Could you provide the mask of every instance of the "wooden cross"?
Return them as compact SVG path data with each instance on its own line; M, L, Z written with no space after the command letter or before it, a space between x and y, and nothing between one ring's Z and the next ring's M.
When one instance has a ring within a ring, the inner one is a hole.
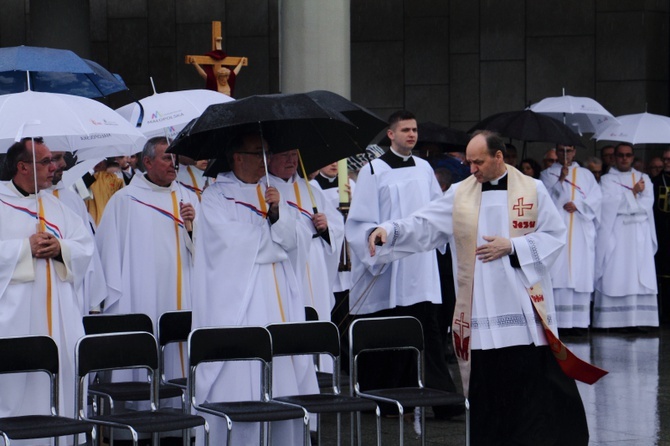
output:
M185 63L190 64L191 59L200 65L214 65L216 64L230 66L237 66L241 61L243 66L247 66L248 62L246 57L236 57L228 56L221 60L214 59L208 56L200 55L187 55L185 58ZM212 51L219 49L221 49L220 44L222 40L221 21L212 21ZM217 43L219 44L217 48Z

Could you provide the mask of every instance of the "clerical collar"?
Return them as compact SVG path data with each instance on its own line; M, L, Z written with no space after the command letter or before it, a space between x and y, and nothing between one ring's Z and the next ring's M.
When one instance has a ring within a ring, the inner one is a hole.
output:
M314 178L317 183L318 183L322 190L338 187L337 176L330 178L326 176L321 173L320 173Z
M496 179L489 182L482 183L482 192L486 191L499 190L507 190L507 185L508 181L507 172L505 172L502 176Z
M168 190L172 187L172 182L167 186L161 186L153 182L145 173L142 177L152 189L157 190Z
M28 192L18 186L12 179L12 184L17 191L18 192L25 197L27 197L32 194Z
M391 149L384 154L379 159L387 163L392 169L406 167L411 167L416 165L414 159L411 155L407 156L401 155L399 154L391 148Z

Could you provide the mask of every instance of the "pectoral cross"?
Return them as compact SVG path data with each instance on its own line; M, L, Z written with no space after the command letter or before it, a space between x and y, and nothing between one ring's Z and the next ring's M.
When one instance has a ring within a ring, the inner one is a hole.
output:
M246 57L238 57L228 56L221 60L214 59L208 56L198 55L187 55L185 58L185 64L191 64L191 59L200 65L212 65L219 64L229 66L238 66L242 61L242 66L247 66L248 62ZM212 51L222 49L222 30L220 21L212 21L212 38L211 47Z

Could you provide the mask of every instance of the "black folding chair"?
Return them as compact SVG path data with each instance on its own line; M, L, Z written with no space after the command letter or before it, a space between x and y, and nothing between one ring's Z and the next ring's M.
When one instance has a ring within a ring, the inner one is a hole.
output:
M177 430L184 431L184 446L187 446L188 430L202 425L205 437L205 446L209 443L208 425L203 417L187 414L170 409L158 409L159 395L159 387L158 354L156 341L152 334L145 332L131 332L94 335L88 335L81 338L76 345L75 360L75 368L77 376L77 384L75 389L76 407L78 419L89 421L96 425L129 430L134 446L138 445L138 433L151 434L153 446L159 446L159 433ZM87 398L86 385L90 374L102 371L122 370L125 369L145 369L150 377L150 410L131 411L106 415L88 415L86 403Z
M376 403L367 399L341 394L339 378L340 344L339 332L334 323L327 321L312 321L306 322L272 324L265 327L271 332L272 340L273 356L313 355L318 354L329 355L333 361L333 369L332 380L328 386L333 388L333 393L325 393L276 397L276 400L304 407L308 412L317 414L318 445L321 444L320 413L337 413L337 445L341 444L340 432L341 428L341 413L357 413L357 420L359 428L358 444L361 445L360 424L360 411L372 411L376 412L377 444L381 445L381 431L380 412ZM351 443L354 443L354 424L352 415L351 432Z
M78 444L77 438L79 434L86 434L87 445L92 443L95 434L94 426L90 423L58 415L59 398L58 389L59 358L58 348L53 339L47 336L26 336L23 337L0 338L0 374L44 372L48 375L50 387L50 415L37 414L0 418L0 431L6 446L10 446L10 440L21 440L53 437L56 446L61 436L73 435L75 439L74 444Z
M309 445L309 416L306 410L298 406L272 400L272 350L270 333L264 327L223 327L219 328L200 328L192 331L188 341L189 363L189 393L192 406L198 411L225 418L227 427L227 445L231 444L231 434L234 422L262 422L260 433L260 445L266 444L265 438L271 440L271 429L270 422L297 419L302 419L304 432L304 446ZM212 402L198 403L196 392L196 375L198 367L204 363L221 362L227 361L255 361L260 363L260 399L230 402Z
M403 317L373 318L355 320L350 327L350 387L356 395L373 400L379 403L389 403L397 407L399 415L399 445L403 445L404 438L403 425L404 408L419 407L421 416L422 445L425 445L425 406L449 406L464 405L466 412L466 445L469 445L469 404L463 395L446 391L423 387L423 357L424 343L422 327L420 322L415 317ZM361 355L370 351L408 350L415 352L417 373L416 386L367 390L361 392L358 380L358 362Z
M163 313L159 318L157 334L159 349L159 364L161 380L161 385L175 386L184 392L188 389L187 381L187 377L182 377L168 378L165 374L165 350L168 345L174 343L186 343L191 330L192 318L192 312L188 310L172 311ZM189 366L185 363L184 368ZM188 403L188 397L185 402Z
M314 356L314 361L317 373L317 381L320 389L332 389L333 375L334 374L330 373L321 371L321 366L319 354ZM311 306L305 306L305 321L319 321L319 316L317 310Z
M86 335L105 334L129 332L145 332L153 334L153 322L148 315L140 313L130 313L128 314L111 314L89 315L83 317L83 324ZM132 381L110 382L106 379L96 379L89 385L89 393L95 397L104 398L108 403L112 413L115 407L115 402L144 401L149 401L151 397L151 383L143 381ZM182 398L182 409L186 408L182 390L172 385L160 385L160 398Z

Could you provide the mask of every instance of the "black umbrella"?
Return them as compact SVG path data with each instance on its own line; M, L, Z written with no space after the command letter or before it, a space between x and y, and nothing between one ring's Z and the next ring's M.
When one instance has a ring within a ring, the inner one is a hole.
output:
M41 92L49 92L69 94L91 98L102 97L119 91L128 90L120 76L113 74L95 62L80 57L70 50L24 46L12 47L0 48L0 94L18 93L29 90Z
M415 149L420 150L421 146L425 144L435 144L439 145L443 152L452 151L464 152L470 138L467 133L461 130L454 129L429 121L418 123L418 137ZM384 146L390 146L390 140L385 135L378 144Z
M357 128L347 133L354 139L356 144L364 150L379 133L387 127L388 123L372 112L365 108L335 93L324 90L316 90L305 94L325 108L334 110L342 114L354 124Z
M468 133L483 129L495 131L502 136L528 142L549 142L551 143L585 147L578 135L571 130L568 126L557 120L527 109L526 110L506 112L495 114L488 117L478 123L470 129Z
M260 133L267 142L271 151L278 152L299 149L306 169L311 172L340 159L363 151L352 136L356 129L348 119L336 111L321 106L314 100L305 94L276 94L254 96L231 102L209 106L198 119L187 125L172 143L169 152L187 156L196 159L217 159L209 173L229 170L223 156L238 135L253 132Z

